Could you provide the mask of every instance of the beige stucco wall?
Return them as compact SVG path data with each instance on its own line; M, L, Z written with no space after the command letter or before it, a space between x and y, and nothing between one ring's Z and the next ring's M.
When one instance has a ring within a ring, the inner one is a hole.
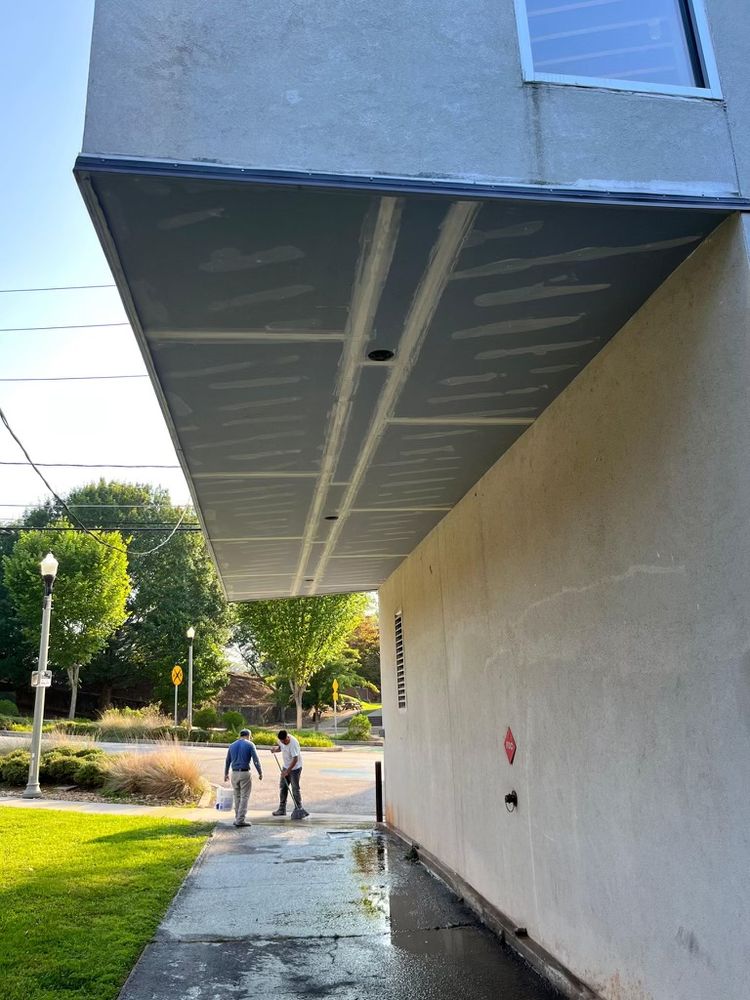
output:
M750 923L750 506L749 287L746 229L733 218L692 256L401 566L381 590L387 810L390 822L442 860L609 1000L739 1000L747 996L747 928ZM399 608L403 615L408 709L396 710L392 619ZM506 762L501 742L510 724L520 747L513 767ZM508 815L502 796L515 787L521 807Z

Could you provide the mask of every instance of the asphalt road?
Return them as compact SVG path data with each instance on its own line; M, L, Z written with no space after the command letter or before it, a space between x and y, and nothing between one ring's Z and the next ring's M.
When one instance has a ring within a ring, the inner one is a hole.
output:
M382 760L382 749L355 748L332 752L307 752L302 747L303 773L301 786L304 806L310 813L321 812L343 815L375 815L374 770L375 761ZM270 749L258 748L259 756L265 779L259 782L253 768L253 786L250 805L251 810L267 808L272 812L278 805L279 770ZM188 752L199 760L202 774L212 783L222 783L226 750L218 748L202 748L186 748Z
M374 766L376 761L382 761L383 754L380 748L357 747L327 752L302 749L303 765L302 790L304 806L308 811L343 815L375 817ZM250 809L274 811L278 804L279 769L269 748L259 747L258 751L264 775L262 782L254 775ZM184 747L185 751L198 761L203 776L212 784L222 784L226 749L218 747ZM109 753L134 752L148 753L159 747L151 744L99 743Z

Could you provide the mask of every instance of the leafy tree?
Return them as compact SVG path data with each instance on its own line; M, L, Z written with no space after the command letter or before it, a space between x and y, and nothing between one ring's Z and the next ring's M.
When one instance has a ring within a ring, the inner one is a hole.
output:
M17 537L14 531L0 532L0 683L18 689L29 684L29 673L34 669L35 656L38 649L38 632L34 642L30 642L23 630L22 624L4 581L4 562L3 557L11 553Z
M333 707L332 693L334 680L338 681L340 690L351 687L366 687L377 692L376 687L357 671L358 664L356 654L350 649L346 649L339 660L327 664L320 670L313 675L303 698L303 706L312 710L315 727L317 730L323 710Z
M235 606L239 633L252 637L253 644L261 656L274 664L276 674L284 677L288 682L296 704L297 728L302 728L302 699L313 675L327 663L337 658L343 651L352 632L361 621L367 602L366 594L344 594L259 601Z
M348 645L359 654L359 673L379 690L381 685L380 648L379 623L377 614L368 614L363 619L350 639Z
M4 556L4 580L28 640L39 636L41 595L39 563L51 546L60 566L53 597L50 639L50 663L66 670L71 688L70 718L74 719L80 671L106 643L109 637L127 619L126 600L131 588L122 536L116 532L100 532L100 541L90 535L73 531L58 532L51 543L49 533L33 530L21 533L10 555ZM60 521L57 526L69 527L68 523Z
M108 528L126 524L134 530L125 536L130 555L129 566L133 587L127 604L128 616L87 668L87 682L99 690L101 707L110 705L114 691L127 691L139 687L171 708L173 693L170 677L172 667L178 663L186 668L187 654L186 628L192 624L196 629L194 648L194 703L211 699L226 682L229 669L223 649L229 638L231 616L201 532L177 532L163 547L150 555L138 556L136 552L154 548L166 539L184 511L172 504L167 490L147 484L134 484L102 480L73 490L65 499L79 519L90 528ZM60 513L55 501L26 514L26 523L45 524ZM197 527L195 514L187 511L182 524ZM186 684L182 685L180 696L184 701Z

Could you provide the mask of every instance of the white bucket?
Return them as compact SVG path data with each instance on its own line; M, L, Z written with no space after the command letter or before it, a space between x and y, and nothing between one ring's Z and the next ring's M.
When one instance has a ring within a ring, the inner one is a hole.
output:
M233 807L233 788L222 785L216 785L216 809L220 811L230 811Z

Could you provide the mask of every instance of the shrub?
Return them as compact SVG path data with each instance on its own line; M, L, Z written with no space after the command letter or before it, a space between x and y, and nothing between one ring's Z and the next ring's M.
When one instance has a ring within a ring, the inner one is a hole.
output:
M0 730L5 730L9 731L12 724L12 719L9 717L0 714Z
M246 727L245 719L241 712L233 711L227 711L222 716L221 720L223 725L229 730L238 731Z
M40 763L40 774L42 778L59 783L77 783L77 771L81 764L89 762L101 762L106 756L101 749L91 746L78 746L74 744L60 744L43 752Z
M139 739L158 739L167 735L171 727L171 719L163 714L158 706L152 705L139 709L108 709L101 713L97 726L102 739L108 739L125 741Z
M110 759L102 754L101 757L93 757L77 761L77 765L73 777L76 784L85 788L98 788L103 786L110 772Z
M18 710L16 705L11 699L0 699L0 715L8 717L18 717Z
M359 714L352 717L349 721L347 730L343 738L355 741L360 741L369 739L371 735L371 724L368 716L364 714Z
M198 764L193 758L175 745L166 744L164 748L150 752L119 754L111 758L105 785L108 791L130 794L145 794L168 800L191 801L199 797L204 787Z
M193 714L193 724L199 728L206 729L218 725L218 715L216 709L211 706L205 706L196 710Z
M27 784L30 761L30 754L29 750L19 749L11 752L0 759L0 775L3 781L10 785L19 786L23 786Z
M58 720L52 726L53 731L59 733L66 735L83 735L93 737L98 736L99 728L97 723L87 720Z
M40 765L40 777L59 784L63 783L68 784L74 783L74 774L80 762L78 758L66 753L53 750L42 754Z

